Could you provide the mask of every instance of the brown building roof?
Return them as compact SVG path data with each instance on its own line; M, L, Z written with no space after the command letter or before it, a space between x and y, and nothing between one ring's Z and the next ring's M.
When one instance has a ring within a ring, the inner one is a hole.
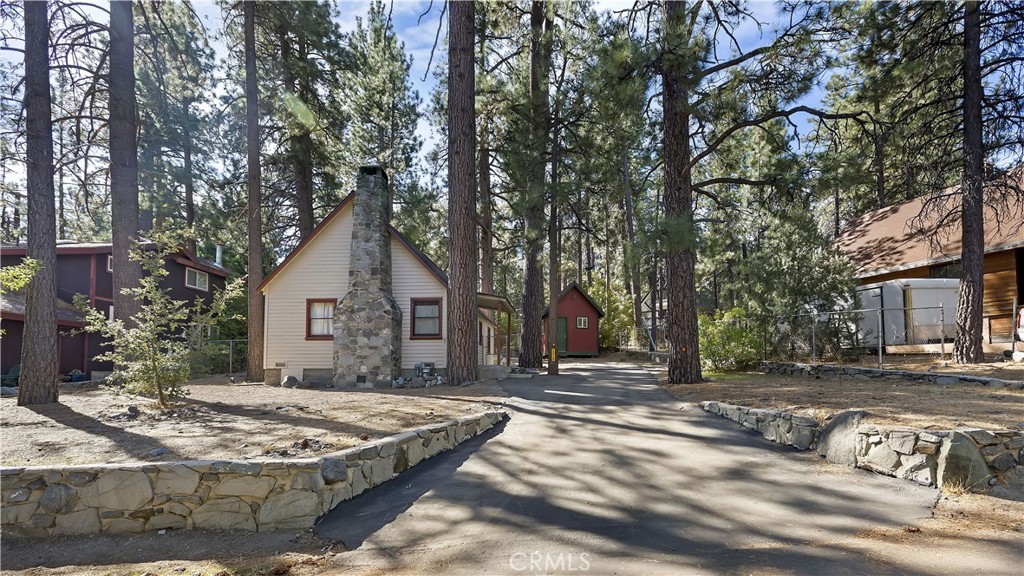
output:
M25 321L26 295L23 290L5 293L0 296L0 315L5 319L15 321ZM85 318L82 312L70 304L59 299L55 299L57 324L62 326L83 327L85 323Z
M863 278L957 260L961 256L960 195L950 194L939 198L919 197L906 202L870 212L851 221L844 229L834 245L854 263L856 278ZM1012 180L1014 185L994 184L986 188L985 223L985 254L1024 247L1024 195L1021 190L1024 179L1024 169L1017 169Z

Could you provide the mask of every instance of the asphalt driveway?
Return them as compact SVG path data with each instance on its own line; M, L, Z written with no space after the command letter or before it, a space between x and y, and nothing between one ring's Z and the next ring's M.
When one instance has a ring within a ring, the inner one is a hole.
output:
M315 529L321 537L344 542L349 551L334 557L338 572L482 574L960 574L977 569L976 559L962 559L950 551L902 560L872 554L857 535L867 529L909 527L929 517L938 491L869 473L826 466L815 456L772 444L757 435L667 395L647 372L629 365L592 362L563 365L563 376L506 381L511 419L498 429L426 462L393 481L337 507ZM1012 551L1003 550L984 568L985 574L1017 574Z

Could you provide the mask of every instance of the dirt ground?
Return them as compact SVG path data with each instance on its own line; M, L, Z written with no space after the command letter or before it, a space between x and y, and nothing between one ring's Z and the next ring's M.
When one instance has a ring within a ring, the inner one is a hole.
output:
M189 383L190 396L170 412L159 411L149 398L118 395L105 388L61 389L60 404L28 407L17 407L15 398L0 399L0 461L5 466L111 463L192 459L239 459L259 457L309 457L334 451L412 428L485 410L505 397L497 382L482 382L466 388L440 387L425 389L367 390L341 389L292 389L253 384L231 384L226 377L213 377Z
M881 424L901 425L929 429L950 429L960 427L978 427L988 429L1019 429L1024 426L1024 391L971 385L940 386L905 380L836 378L832 379L752 373L709 374L709 381L699 384L667 385L667 368L663 365L646 365L647 369L656 375L668 391L682 400L693 402L711 400L759 408L776 409L809 415L824 421L832 414L851 409L863 409L870 413L869 421Z
M983 363L971 365L954 364L948 360L948 352L946 360L942 360L936 355L917 355L883 356L883 368L890 369L964 374L974 376L992 377L1007 380L1024 380L1024 364L1000 358L987 358ZM858 366L877 368L877 357L863 356L858 361L850 364Z
M6 398L0 404L3 427L3 461L6 466L15 455L39 464L44 458L35 443L65 434L76 443L66 448L48 444L65 461L81 461L74 451L87 450L90 460L119 461L142 458L155 447L168 448L163 458L259 455L268 450L290 449L296 439L312 438L344 445L357 444L362 433L375 438L403 428L477 411L504 396L495 382L466 388L387 391L296 390L231 384L213 380L193 385L189 406L178 418L159 419L147 400L118 397L96 389L63 394L62 407L50 412L19 409ZM3 575L34 576L168 575L237 576L337 574L346 573L330 560L343 549L340 543L325 542L308 531L246 534L171 531L127 536L54 537L42 548L35 540L7 539L0 541ZM924 427L978 426L1011 428L1024 420L1024 393L976 386L933 386L852 380L817 380L747 374L717 375L710 383L669 389L685 401L712 399L821 414L863 406L880 420ZM980 495L952 493L940 496L931 519L896 530L866 530L841 546L882 559L898 559L904 562L929 550L976 558L994 546L1020 550L1024 531L1024 504ZM812 454L793 455L818 460L824 474L853 474L853 470L827 463ZM11 445L14 438L28 438L33 450L19 450ZM133 405L141 410L135 420L118 419ZM40 437L29 432L40 425L48 427ZM664 366L647 366L664 379Z
M710 374L707 382L694 385L667 385L667 367L657 364L644 364L645 368L657 376L664 387L677 398L690 402L713 400L760 408L771 408L810 415L822 420L833 414L850 409L864 409L870 413L869 421L880 424L904 425L918 428L945 429L960 427L977 427L989 429L1024 429L1024 391L969 385L942 386L898 380L838 378L830 379L750 373ZM895 530L868 530L859 534L855 548L879 558L903 558L924 550L966 550L972 547L995 546L1024 551L1024 502L1006 500L978 494L943 492L939 498L931 518L916 526ZM935 365L937 370L1020 380L1024 375L1019 365L997 362L963 370L958 366ZM927 370L933 366L933 359L920 358L914 360L902 359L900 369ZM851 469L820 461L822 467L835 474L851 473Z

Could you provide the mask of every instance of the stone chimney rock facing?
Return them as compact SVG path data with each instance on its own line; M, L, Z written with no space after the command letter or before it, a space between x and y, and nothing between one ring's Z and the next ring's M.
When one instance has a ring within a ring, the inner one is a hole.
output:
M401 374L402 313L392 294L392 273L391 240L389 229L391 202L387 177L381 167L365 166L359 169L353 206L353 218L349 264L348 292L337 303L334 321L334 383L338 386L355 386L365 388L390 388L393 380Z

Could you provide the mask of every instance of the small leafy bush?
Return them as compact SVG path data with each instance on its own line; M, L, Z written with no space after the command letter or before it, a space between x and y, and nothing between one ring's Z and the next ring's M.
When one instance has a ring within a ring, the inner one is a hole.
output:
M743 369L754 365L760 360L759 347L760 339L758 333L746 319L745 311L738 307L727 311L718 310L713 314L700 314L698 318L699 342L702 368L711 371L717 371Z
M114 367L109 382L120 392L156 397L161 408L167 408L170 400L179 399L188 394L183 385L192 375L194 363L204 355L207 345L205 331L195 327L214 324L224 310L226 300L241 288L238 280L214 295L213 303L208 308L198 299L190 306L188 302L174 299L161 287L161 281L169 274L164 266L165 257L174 251L169 239L160 239L153 242L135 246L129 256L142 264L143 274L139 287L126 289L125 293L141 302L141 310L126 322L120 318L109 320L100 311L90 307L84 299L77 299L76 303L86 316L85 331L99 334L109 339L108 350L97 356L95 360L112 362Z

